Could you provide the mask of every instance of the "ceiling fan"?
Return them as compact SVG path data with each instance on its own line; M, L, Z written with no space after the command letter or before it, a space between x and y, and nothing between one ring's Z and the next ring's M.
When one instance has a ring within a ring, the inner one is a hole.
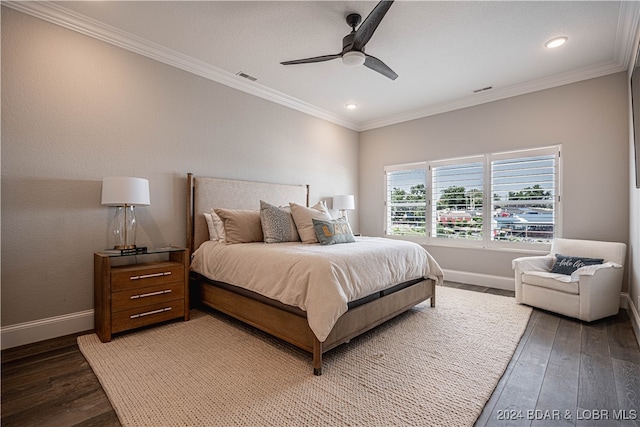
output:
M281 62L282 65L288 65L321 62L341 58L345 65L354 66L363 65L387 77L394 81L398 76L393 70L380 60L370 55L364 53L365 46L371 38L380 23L392 4L394 0L384 0L379 2L367 17L360 27L356 30L361 21L361 15L355 13L349 14L346 18L346 22L352 29L351 33L343 38L343 47L341 52L337 54L327 55L289 61Z

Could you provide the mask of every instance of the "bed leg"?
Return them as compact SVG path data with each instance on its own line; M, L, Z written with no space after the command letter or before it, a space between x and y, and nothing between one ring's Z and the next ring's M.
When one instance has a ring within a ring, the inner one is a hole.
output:
M314 337L313 360L314 375L318 376L322 375L322 343L318 339Z
M431 298L430 299L430 305L431 307L435 307L436 303L436 294L435 285L433 285L432 294Z

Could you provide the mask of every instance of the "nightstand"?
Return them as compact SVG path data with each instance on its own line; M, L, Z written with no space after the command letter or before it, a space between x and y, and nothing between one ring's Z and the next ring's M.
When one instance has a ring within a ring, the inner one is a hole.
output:
M188 252L185 248L168 247L148 250L145 254L122 255L117 251L94 252L94 320L96 333L102 342L110 342L113 334L177 318L189 319Z

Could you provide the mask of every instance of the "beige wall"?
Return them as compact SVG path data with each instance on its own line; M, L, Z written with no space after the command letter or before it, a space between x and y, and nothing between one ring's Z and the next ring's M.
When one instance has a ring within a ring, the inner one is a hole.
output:
M243 179L311 185L313 201L340 193L357 194L357 209L350 217L355 229L367 235L381 235L383 227L383 165L557 144L563 144L564 180L564 236L613 240L631 243L630 284L635 304L640 294L640 224L640 192L628 184L634 181L629 172L633 141L629 139L627 76L623 73L356 134L352 131L269 102L3 7L2 12L2 189L2 326L93 309L92 253L108 246L107 228L113 210L99 205L102 176L123 174L150 179L152 206L139 208L139 245L185 244L185 173ZM510 260L521 253L431 246L427 247L447 269L511 277Z
M144 177L150 180L151 206L138 208L138 245L185 245L186 201L186 172L202 175L293 184L311 184L311 201L339 194L357 194L358 133L213 82L7 8L2 7L2 194L2 326L93 309L93 252L109 246L107 231L113 208L100 206L101 181L104 176L121 175ZM358 229L355 214L351 223Z
M563 237L629 242L629 178L628 91L626 72L617 74L507 99L365 132L360 136L360 229L366 235L382 235L384 218L384 189L383 166L427 160L437 160L485 153L562 144L563 180ZM433 246L426 246L445 269L507 277L513 277L510 260L522 253L480 249L467 249Z

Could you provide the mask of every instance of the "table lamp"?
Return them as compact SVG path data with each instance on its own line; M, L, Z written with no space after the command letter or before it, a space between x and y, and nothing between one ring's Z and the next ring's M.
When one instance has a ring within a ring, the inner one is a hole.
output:
M346 217L348 222L347 210L353 210L355 207L354 195L335 195L333 198L333 209L339 210L342 217Z
M116 210L110 232L115 240L114 249L130 249L135 248L136 231L135 206L139 206L150 205L149 182L147 179L131 177L116 176L103 178L102 189L102 205L111 206L115 206Z

